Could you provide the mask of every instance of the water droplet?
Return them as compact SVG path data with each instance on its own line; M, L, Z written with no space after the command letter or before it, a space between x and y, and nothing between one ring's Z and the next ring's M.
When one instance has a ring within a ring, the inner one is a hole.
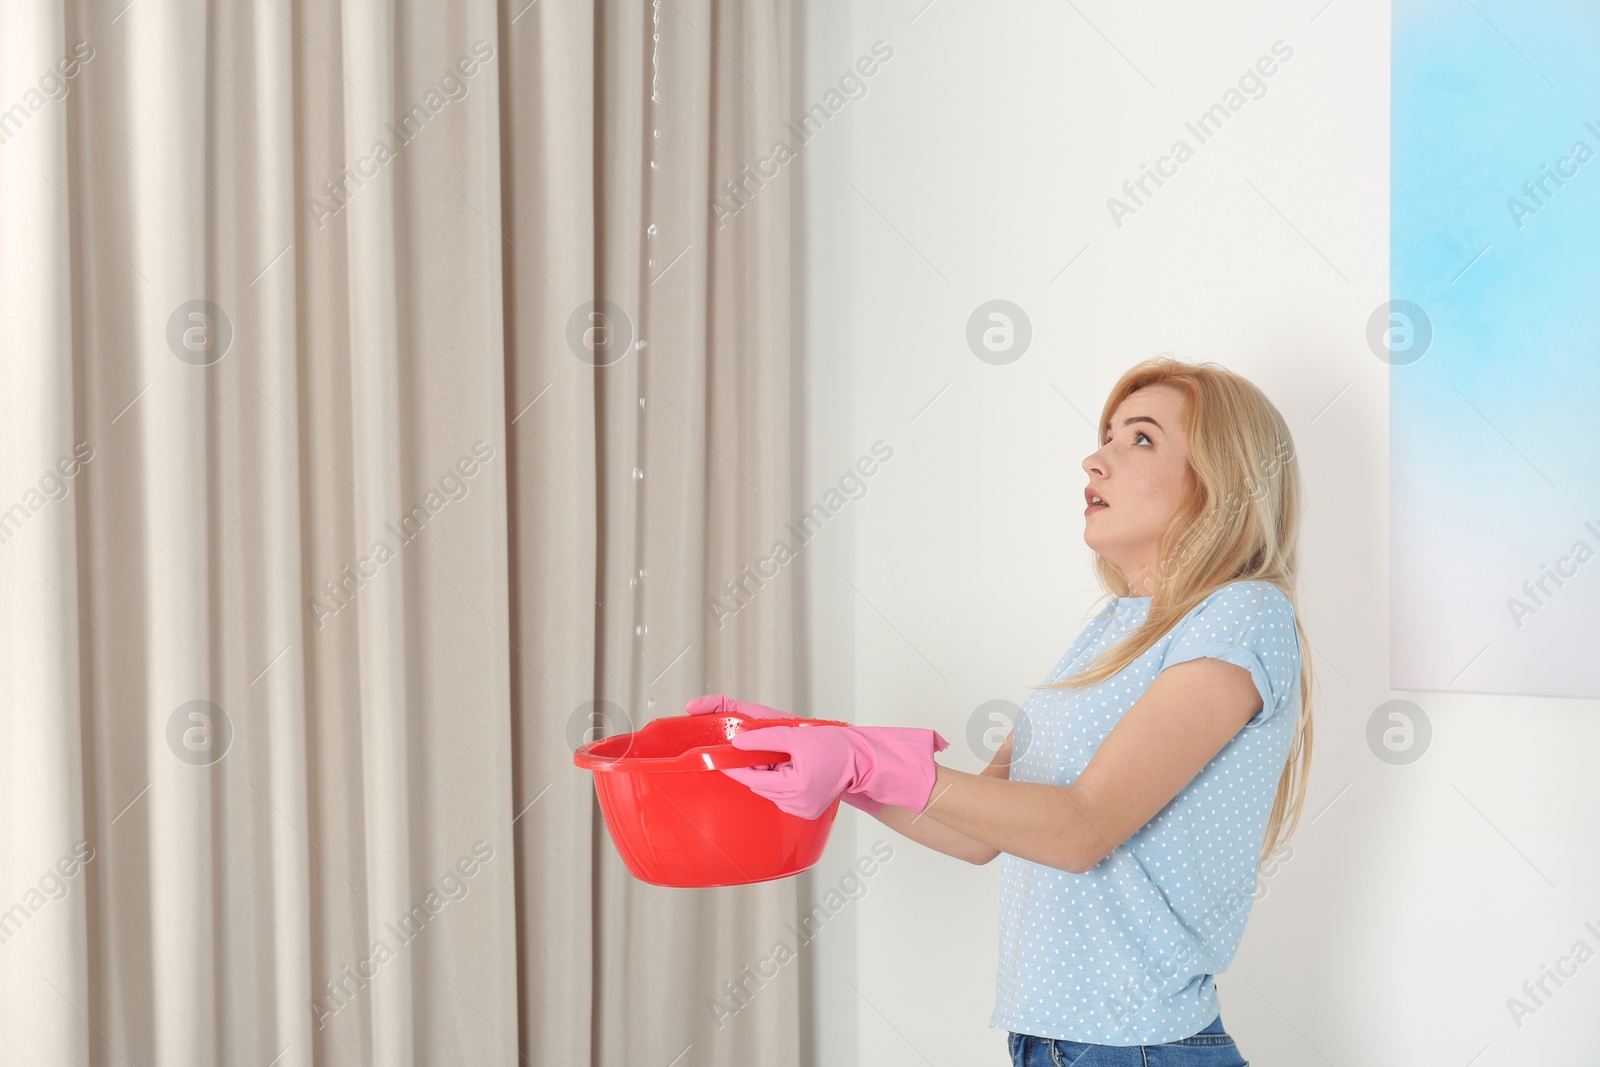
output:
M652 131L654 137L659 138L662 136L662 132L659 128Z
M636 466L633 470L633 477L637 480L642 480L644 477L644 473L642 469Z
M649 164L651 169L655 170L659 169L659 163L655 160L651 160Z
M642 636L648 633L648 627L645 625L638 625L636 628L636 636Z
M652 696L647 700L647 707L652 708L656 705L656 698Z
M641 567L638 572L638 575L641 579L647 575L647 571Z
M653 267L656 261L652 258L647 260L647 265Z
M658 227L655 223L648 224L647 231L646 230L648 236L653 237L657 235L658 231Z
M643 349L647 347L649 341L642 339L640 339L635 342L635 349Z
M639 397L639 405L641 408L645 407L646 401L644 397Z

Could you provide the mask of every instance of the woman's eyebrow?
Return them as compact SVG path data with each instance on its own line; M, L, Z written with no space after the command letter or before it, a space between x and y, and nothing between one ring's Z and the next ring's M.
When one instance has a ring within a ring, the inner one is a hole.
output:
M1134 416L1123 420L1123 425L1126 426L1136 423L1148 423L1155 426L1159 430L1164 431L1158 422L1152 418L1147 416ZM1111 428L1111 425L1108 421L1105 428L1108 433Z

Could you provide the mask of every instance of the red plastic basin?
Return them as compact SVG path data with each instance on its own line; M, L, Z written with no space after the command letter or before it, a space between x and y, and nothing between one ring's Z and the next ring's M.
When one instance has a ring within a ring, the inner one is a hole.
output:
M752 719L739 714L670 716L653 720L638 731L583 744L574 754L575 765L592 771L602 814L615 847L634 876L655 886L708 887L750 884L795 875L815 865L824 849L838 808L838 798L815 821L792 816L719 770L785 762L787 753L771 750L740 750L729 743L737 733L778 725L807 727L846 724L825 719Z

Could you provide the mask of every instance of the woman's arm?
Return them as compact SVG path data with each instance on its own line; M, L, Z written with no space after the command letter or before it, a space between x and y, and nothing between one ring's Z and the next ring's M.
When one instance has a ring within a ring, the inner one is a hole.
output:
M967 841L962 857L985 863L995 850L1075 873L1085 873L1161 811L1263 705L1250 673L1237 665L1205 657L1164 669L1110 732L1078 778L1070 785L1012 781L1006 775L974 775L937 765L934 787L916 825L935 821Z
M927 815L891 805L884 805L874 818L910 839L942 853L976 864L987 864L999 854L999 850ZM977 777L1007 779L1012 749L1012 735L1008 734L989 765Z

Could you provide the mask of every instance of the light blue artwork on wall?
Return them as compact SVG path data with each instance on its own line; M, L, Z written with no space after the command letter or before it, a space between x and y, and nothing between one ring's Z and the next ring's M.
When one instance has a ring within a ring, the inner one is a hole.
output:
M1371 324L1390 352L1391 685L1397 689L1600 697L1600 61L1600 4L1574 2L1518 4L1503 0L1396 0L1393 6L1391 173L1391 307Z

